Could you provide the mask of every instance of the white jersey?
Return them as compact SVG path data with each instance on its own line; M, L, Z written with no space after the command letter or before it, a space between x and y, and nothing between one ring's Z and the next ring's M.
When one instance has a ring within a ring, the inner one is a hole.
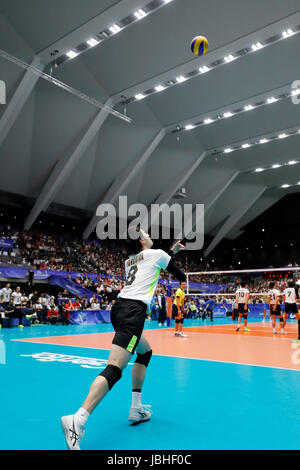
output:
M9 302L12 291L12 289L3 288L0 293L1 296L3 296L3 301L5 302Z
M19 305L21 305L21 299L22 295L21 292L13 292L11 296L13 299L13 304L14 306Z
M145 303L149 309L151 301L155 291L158 282L161 269L166 269L171 258L167 253L160 249L147 249L134 256L131 256L125 263L126 282L118 297L128 299L139 300Z
M245 288L238 288L236 292L237 299L238 303L246 303L246 298L249 293L249 290Z
M285 303L291 304L296 303L296 292L294 288L293 287L291 288L286 288L283 293L284 296L285 294Z
M281 295L280 291L276 289L270 289L267 294L271 305L275 305L278 297Z

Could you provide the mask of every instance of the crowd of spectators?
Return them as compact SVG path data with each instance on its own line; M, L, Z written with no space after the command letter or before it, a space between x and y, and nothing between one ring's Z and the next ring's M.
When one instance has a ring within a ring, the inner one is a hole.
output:
M100 295L93 294L89 299L85 293L82 298L77 297L65 290L60 292L56 295L51 295L47 293L40 293L36 290L28 291L28 289L23 290L18 286L12 289L10 283L6 283L4 287L0 290L0 324L2 325L4 318L19 318L19 327L23 327L24 317L33 324L57 324L55 323L69 324L70 318L70 312L78 310L110 310L117 297L119 290L115 290L109 285L101 285Z

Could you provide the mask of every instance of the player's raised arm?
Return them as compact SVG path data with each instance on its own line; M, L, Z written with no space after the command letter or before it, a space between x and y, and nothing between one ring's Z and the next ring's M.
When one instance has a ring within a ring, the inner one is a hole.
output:
M183 251L185 249L184 245L180 244L180 241L177 241L177 242L173 244L169 252L167 253L171 256L171 260L170 260L168 265L165 269L170 273L177 279L182 282L185 282L186 278L186 276L184 272L177 266L176 265L173 260L173 256L179 252L179 251Z

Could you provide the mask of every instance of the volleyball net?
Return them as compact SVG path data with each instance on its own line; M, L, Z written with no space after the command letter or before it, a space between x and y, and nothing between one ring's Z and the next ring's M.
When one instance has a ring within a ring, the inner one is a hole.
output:
M276 288L282 295L285 288L289 287L289 282L300 283L300 267L271 268L216 271L186 272L186 288L185 293L190 314L196 313L201 313L211 299L213 303L214 313L218 316L230 316L236 306L236 293L237 289L244 286L249 292L249 301L248 303L250 316L258 317L266 314L266 310L268 310L268 293L271 288Z

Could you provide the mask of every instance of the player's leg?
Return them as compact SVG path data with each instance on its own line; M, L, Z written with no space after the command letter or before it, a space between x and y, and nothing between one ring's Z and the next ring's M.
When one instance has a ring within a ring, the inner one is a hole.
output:
M183 333L183 323L184 319L183 318L179 320L179 336L184 337L188 336Z
M61 422L66 441L67 444L70 450L80 450L80 443L85 431L85 425L90 415L99 403L100 403L107 393L122 376L122 371L126 366L133 355L125 349L113 343L112 346L106 368L94 381L91 386L88 394L82 406L75 414L62 417Z
M121 378L123 369L125 368L132 356L127 350L113 343L108 360L106 369L95 379L90 388L90 390L82 406L90 415L96 407L104 397L108 391L112 388L117 381Z
M281 334L285 334L286 332L284 330L286 324L286 320L288 317L288 313L286 313L286 308L285 311L280 317L280 320Z
M248 312L246 312L246 314L245 312L243 316L244 318L244 331L248 332L252 331L247 327L248 319Z
M138 345L136 349L137 357L133 367L132 374L132 400L131 407L129 415L129 421L138 423L136 422L146 421L150 419L151 413L147 408L146 410L147 405L142 405L141 399L142 389L146 375L146 371L152 355L151 347L146 338L142 336Z
M272 314L272 320L273 334L277 334L276 327L276 318L277 318L276 314Z
M241 321L243 314L239 312L238 317L238 322L237 326L236 331L239 331L241 323Z

